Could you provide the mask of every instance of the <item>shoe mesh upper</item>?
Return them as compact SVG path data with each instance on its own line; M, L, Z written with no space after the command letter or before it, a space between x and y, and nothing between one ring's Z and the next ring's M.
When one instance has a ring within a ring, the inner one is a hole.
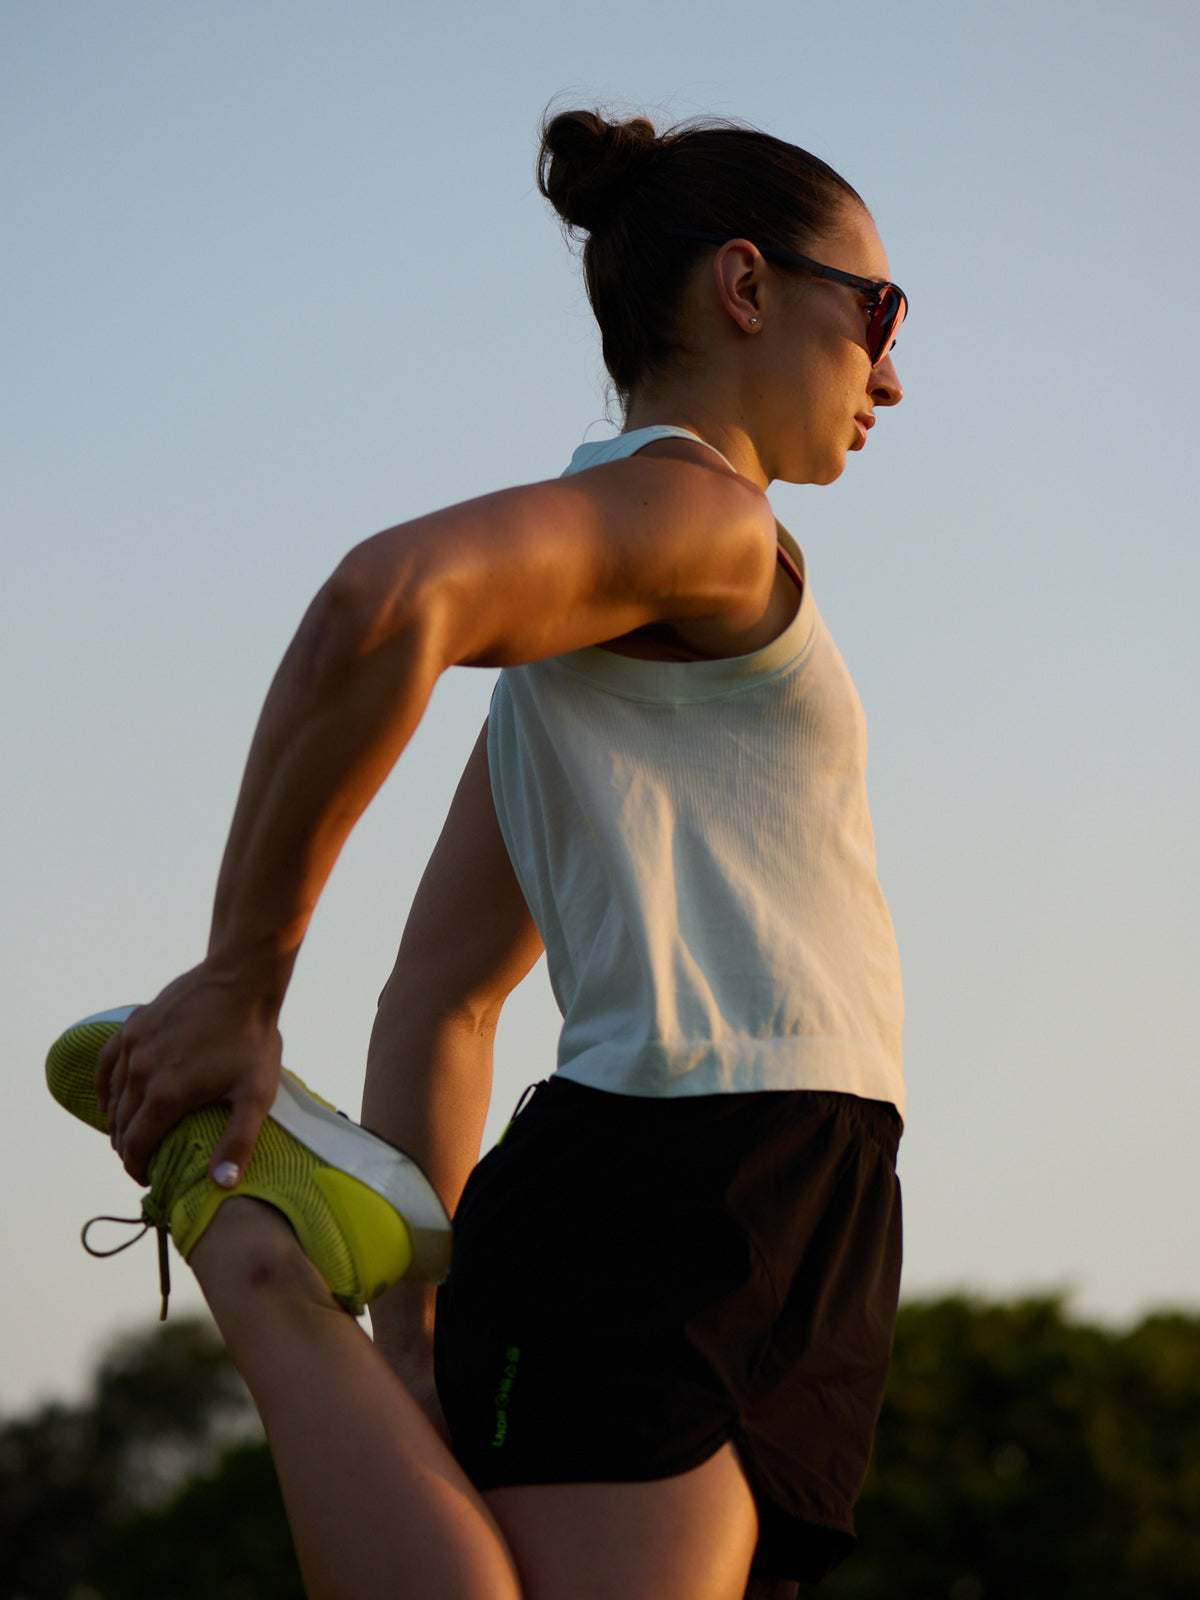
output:
M316 1175L335 1171L270 1118L263 1124L252 1156L236 1190L226 1190L213 1183L207 1168L229 1115L227 1106L212 1105L186 1115L156 1149L149 1165L150 1189L141 1202L143 1219L154 1227L167 1229L186 1260L223 1202L236 1195L261 1200L282 1212L338 1302L355 1314L406 1271L411 1259L411 1236L392 1204L368 1187L347 1176L336 1185L318 1183ZM51 1048L46 1061L46 1081L55 1099L81 1121L106 1134L109 1126L96 1100L93 1078L98 1051L120 1024L99 1020L70 1028Z
M96 1099L94 1080L97 1056L104 1043L118 1030L120 1023L99 1021L82 1024L65 1032L50 1049L46 1062L47 1085L55 1099L75 1116L100 1132L108 1134L108 1122Z

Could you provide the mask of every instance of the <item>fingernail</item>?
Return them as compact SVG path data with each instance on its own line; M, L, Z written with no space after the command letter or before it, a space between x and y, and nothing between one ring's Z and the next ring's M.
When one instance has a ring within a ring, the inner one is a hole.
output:
M219 1186L229 1189L236 1187L240 1175L238 1166L233 1161L224 1161L215 1169L214 1180Z

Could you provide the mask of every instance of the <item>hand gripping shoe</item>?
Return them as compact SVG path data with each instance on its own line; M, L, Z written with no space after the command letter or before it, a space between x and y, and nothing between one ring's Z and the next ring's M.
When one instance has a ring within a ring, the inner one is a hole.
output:
M229 1114L226 1106L212 1105L186 1115L158 1146L149 1163L150 1188L143 1200L141 1222L158 1230L165 1316L167 1291L165 1236L168 1230L186 1261L222 1202L234 1196L257 1198L283 1213L339 1304L355 1315L401 1278L440 1282L449 1268L451 1223L432 1185L410 1157L335 1111L285 1068L274 1103L239 1183L232 1189L219 1188L208 1175L208 1166ZM89 1017L65 1031L48 1051L46 1081L55 1099L87 1125L107 1134L107 1120L96 1099L93 1082L98 1052L136 1008L125 1007Z

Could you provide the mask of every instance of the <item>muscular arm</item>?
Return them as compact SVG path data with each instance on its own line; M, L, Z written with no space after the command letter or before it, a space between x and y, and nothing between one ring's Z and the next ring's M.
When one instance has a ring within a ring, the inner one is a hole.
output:
M761 492L721 467L671 454L638 456L563 479L485 497L386 531L352 550L309 609L268 694L251 749L220 874L207 957L134 1017L101 1056L97 1087L128 1169L141 1178L153 1147L188 1108L221 1098L231 1102L231 1118L212 1162L244 1165L279 1078L278 1012L312 911L346 837L411 737L439 675L454 664L504 665L537 659L618 637L655 621L712 616L747 626L765 610L774 575L775 521Z
M424 874L406 924L395 966L381 997L369 1049L363 1103L363 1123L406 1150L421 1163L451 1213L478 1155L490 1099L493 1041L503 1002L541 955L543 946L514 874L494 812L488 774L485 729L468 761L441 835Z
M411 737L439 675L452 665L511 666L619 637L656 620L714 616L754 621L767 606L774 574L775 528L768 504L758 491L719 468L671 459L635 458L568 478L491 495L381 533L350 552L312 606L272 685L255 737L219 879L209 953L227 952L265 988L286 979L309 917L344 840Z
M369 1050L363 1102L363 1123L417 1157L452 1213L478 1156L491 1093L493 1043L502 1003L535 963L543 948L514 875L495 816L488 777L485 735L481 735L465 770L441 836L414 900L392 974L381 996ZM370 1307L375 1341L437 1423L431 1364L434 1294L430 1285L402 1283Z

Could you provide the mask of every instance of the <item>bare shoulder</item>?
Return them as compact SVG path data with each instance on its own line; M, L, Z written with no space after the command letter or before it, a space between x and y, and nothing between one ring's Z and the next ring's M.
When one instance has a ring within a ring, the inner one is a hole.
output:
M761 616L769 600L775 565L775 521L765 494L701 446L679 441L684 449L659 448L563 477L496 492L389 529L356 547L338 569L351 604L365 612L361 631L374 642L397 635L411 619L433 636L438 670L453 664L507 666L618 638L664 619L722 616L743 625Z
M767 497L754 483L734 472L724 460L700 444L665 439L622 461L593 467L559 481L565 491L585 497L594 509L601 546L647 572L679 569L682 562L696 575L700 605L710 577L724 588L732 578L736 589L766 584L775 559L776 521Z
M733 526L775 541L775 518L764 492L747 478L740 476L722 456L703 444L675 437L651 442L635 454L615 462L589 468L559 482L584 484L602 493L616 485L627 486L632 494L651 497L656 513L694 519L699 516L706 523L728 520Z
M792 622L799 604L799 593L777 562L777 523L763 490L739 474L725 458L698 441L670 438L652 442L636 455L612 464L614 469L644 468L624 475L625 484L643 499L635 520L644 523L637 535L639 541L661 539L670 547L680 540L689 560L699 568L715 563L727 582L720 602L703 609L689 605L682 594L669 616L660 616L604 644L616 653L643 659L686 661L748 654L770 643Z

